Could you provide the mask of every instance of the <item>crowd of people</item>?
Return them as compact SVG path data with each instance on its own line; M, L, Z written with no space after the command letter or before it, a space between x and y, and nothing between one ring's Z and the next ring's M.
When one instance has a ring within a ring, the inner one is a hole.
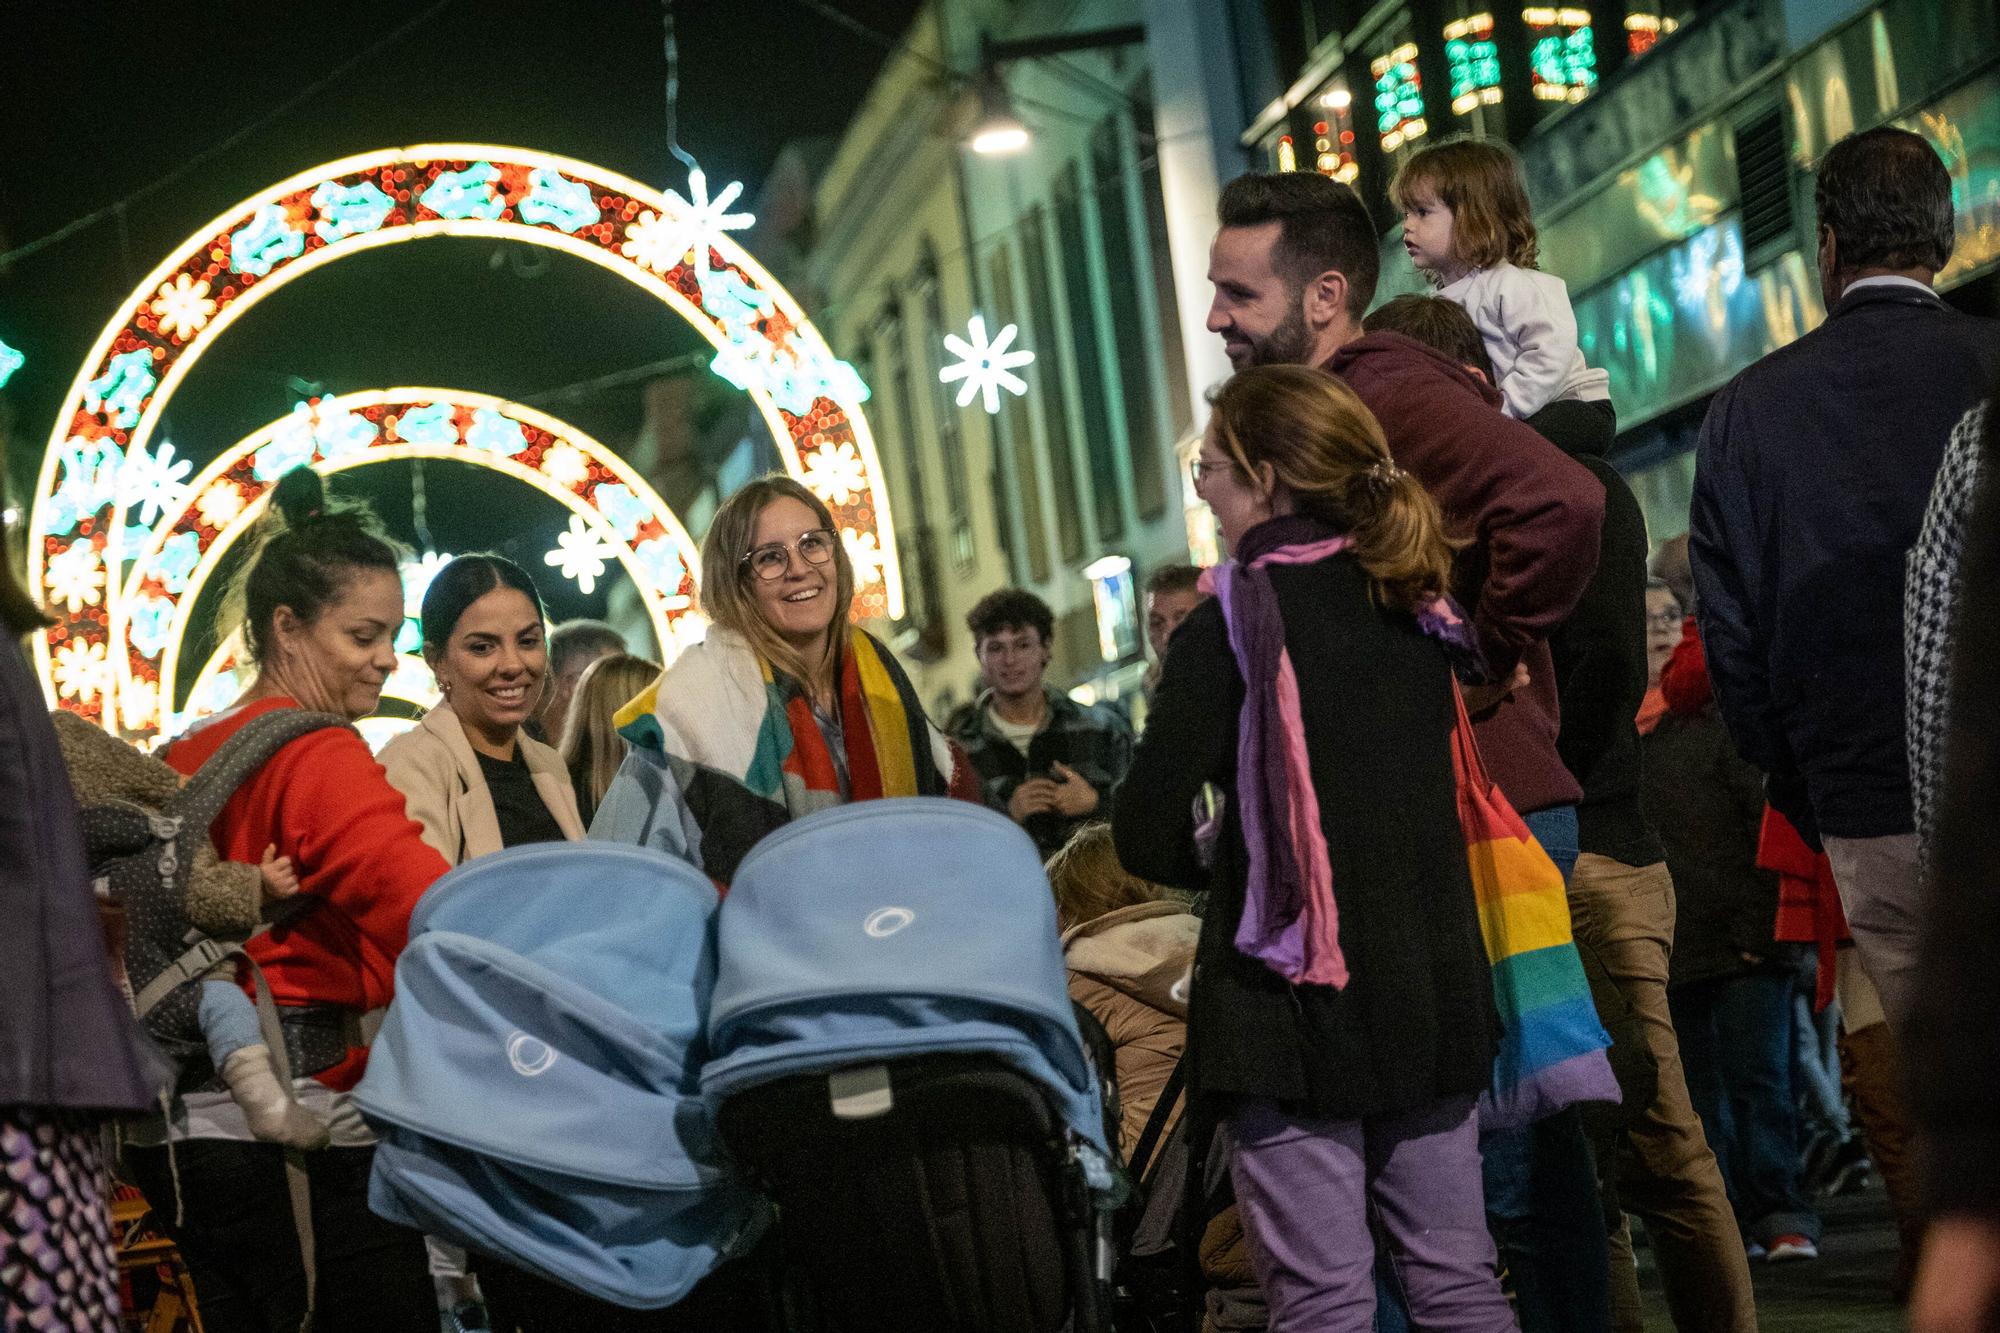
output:
M725 889L748 850L789 821L854 801L929 795L981 802L1018 823L1046 860L1074 998L1109 1035L1126 1155L1176 1115L1214 1125L1228 1183L1199 1220L1209 1329L1642 1330L1632 1218L1641 1225L1676 1329L1754 1331L1753 1265L1816 1258L1819 1198L1873 1163L1897 1216L1913 1322L1927 1333L1991 1328L2000 1317L2000 986L1993 968L2000 707L1978 679L1999 620L2000 498L1985 479L2000 329L1950 309L1931 288L1953 245L1951 180L1924 139L1885 128L1834 145L1816 182L1826 325L1755 364L1718 393L1702 429L1689 534L1657 543L1608 454L1616 428L1606 377L1582 357L1564 285L1544 273L1517 162L1493 143L1447 142L1412 155L1392 186L1409 255L1437 290L1371 307L1378 274L1376 224L1352 191L1314 173L1242 176L1221 193L1209 324L1233 362L1189 466L1231 556L1214 570L1164 566L1147 579L1144 710L1077 702L1047 680L1057 622L1031 591L996 590L968 615L981 691L938 726L888 646L852 619L854 573L825 503L786 477L752 481L719 507L703 542L705 637L661 670L596 621L550 627L534 578L497 554L451 560L422 598L422 643L442 700L375 756L350 725L378 708L404 612L395 546L307 469L283 477L228 612L257 668L241 700L162 747L152 782L168 793L275 713L315 715L221 805L202 870L272 928L205 973L197 1022L216 1074L158 1101L163 1076L105 954L77 800L97 808L95 760L50 721L22 656L0 651L0 830L11 931L0 936L0 1293L7 1328L109 1329L116 1311L97 1125L125 1118L117 1171L140 1188L190 1269L208 1330L419 1329L655 1329L757 1327L742 1275L725 1270L669 1311L625 1311L382 1220L367 1207L373 1136L352 1102L418 898L454 865L520 844L608 838L681 856ZM1504 1028L1466 807L1491 796L1564 883L1575 955L1608 1044L1617 1101L1568 1096L1518 1126L1487 1115ZM45 623L9 575L0 597L10 635Z

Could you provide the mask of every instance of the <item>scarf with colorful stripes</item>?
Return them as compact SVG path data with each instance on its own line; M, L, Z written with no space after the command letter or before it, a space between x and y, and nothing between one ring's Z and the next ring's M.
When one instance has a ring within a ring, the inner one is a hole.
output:
M1202 583L1217 599L1247 692L1239 725L1236 800L1248 858L1245 905L1234 943L1241 952L1266 964L1289 981L1345 987L1350 975L1338 939L1338 917L1319 801L1311 780L1296 674L1284 641L1284 625L1268 567L1317 563L1348 550L1350 538L1313 519L1294 515L1269 520L1247 533L1236 558L1205 572ZM1440 642L1463 674L1479 674L1479 654L1470 628L1447 597L1432 597L1415 614L1420 629Z

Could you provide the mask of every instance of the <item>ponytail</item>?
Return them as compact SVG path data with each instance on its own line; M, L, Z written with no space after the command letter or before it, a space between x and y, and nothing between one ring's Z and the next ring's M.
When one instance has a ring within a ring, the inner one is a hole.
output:
M1413 612L1424 600L1446 594L1455 545L1445 532L1443 516L1436 503L1414 475L1390 462L1379 462L1360 474L1357 520L1350 528L1351 550L1387 605Z
M321 477L309 467L298 467L283 475L271 491L269 509L255 529L253 548L226 595L220 625L239 625L251 658L261 662L270 640L270 626L279 607L287 607L302 621L309 623L341 595L351 575L366 568L399 573L398 551L383 535L373 515L364 505L339 503L329 498Z

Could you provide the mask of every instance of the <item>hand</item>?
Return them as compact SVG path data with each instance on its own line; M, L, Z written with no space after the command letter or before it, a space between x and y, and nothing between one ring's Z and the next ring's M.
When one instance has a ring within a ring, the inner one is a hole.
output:
M1099 797L1095 788L1076 771L1057 761L1050 766L1059 781L1054 784L1054 808L1066 817L1075 818L1090 814L1099 805Z
M274 843L267 847L259 867L263 882L264 896L269 900L280 901L295 895L299 889L299 882L289 857L279 856Z
M1921 1266L1907 1307L1911 1333L1984 1333L2000 1321L2000 1223L1990 1218L1951 1214L1932 1223L1924 1239Z
M1532 679L1524 663L1517 663L1511 675L1503 681L1494 684L1466 686L1461 691L1468 713L1476 717L1491 711L1514 692L1527 687Z
M1030 778L1017 787L1008 803L1007 814L1018 823L1023 822L1032 815L1049 812L1056 808L1057 783L1045 778Z

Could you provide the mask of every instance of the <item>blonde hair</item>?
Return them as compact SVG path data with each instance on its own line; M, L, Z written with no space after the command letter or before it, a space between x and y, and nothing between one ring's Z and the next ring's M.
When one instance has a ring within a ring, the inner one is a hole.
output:
M816 695L830 690L838 679L854 595L854 573L843 541L827 505L799 482L779 473L750 481L726 500L712 519L702 545L703 582L699 592L700 608L714 623L741 634L773 669L795 679ZM766 620L751 589L752 573L742 564L752 545L757 522L766 506L781 498L792 498L809 507L820 526L834 533L835 613L822 659L811 663Z
M1122 908L1163 900L1168 892L1161 886L1128 873L1117 858L1110 826L1103 822L1093 822L1078 829L1048 860L1045 867L1056 902L1059 925L1066 930Z
M661 665L630 655L620 653L603 656L590 664L579 677L558 747L561 759L573 780L585 783L593 807L601 801L624 759L627 746L613 724L614 715L661 674Z
M1407 209L1418 192L1428 194L1452 211L1452 257L1479 269L1506 261L1524 269L1537 267L1538 238L1516 154L1498 141L1458 138L1426 146L1408 158L1396 172L1388 191L1397 208Z
M1456 543L1446 536L1443 518L1434 500L1412 474L1395 465L1378 421L1344 382L1315 368L1285 364L1251 367L1233 376L1214 393L1211 426L1217 443L1243 478L1255 478L1259 466L1269 464L1277 482L1290 492L1299 511L1328 523L1352 538L1351 550L1385 602L1402 610L1413 610L1425 597L1445 593Z

